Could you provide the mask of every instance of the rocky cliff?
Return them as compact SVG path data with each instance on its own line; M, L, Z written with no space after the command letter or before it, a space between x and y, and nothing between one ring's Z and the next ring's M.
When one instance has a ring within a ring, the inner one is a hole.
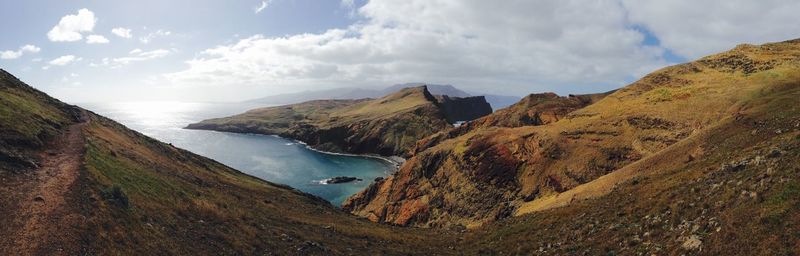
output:
M636 82L606 96L602 94L563 100L552 94L533 95L518 103L519 109L528 111L503 111L475 121L473 129L456 130L451 135L419 143L416 152L396 174L373 184L366 190L352 197L344 203L343 208L373 221L404 225L432 227L445 226L463 226L472 227L511 216L523 209L539 209L530 205L561 205L570 203L570 199L559 196L631 165L657 156L666 149L719 124L728 117L739 115L753 98L786 85L796 86L800 80L796 75L800 69L800 42L791 41L760 46L744 45L725 53L709 56L693 62L665 68L648 75ZM556 102L556 107L543 111L538 109L542 102ZM614 184L629 176L612 176L601 181ZM685 161L696 159L700 153L689 151Z
M425 86L418 87L407 88L379 99L347 100L320 100L291 105L252 110L238 116L207 120L187 126L191 129L203 129L232 132L267 134L274 134L303 141L315 148L328 151L355 153L370 153L388 156L395 155L407 155L409 149L413 148L416 141L451 126L448 120L485 115L492 112L482 97L458 98L450 98L445 96L446 100L439 100L429 92Z
M444 113L448 122L453 123L461 121L469 121L488 115L492 113L492 108L486 100L484 96L462 97L452 97L445 95L439 95L441 96L436 96L438 104Z

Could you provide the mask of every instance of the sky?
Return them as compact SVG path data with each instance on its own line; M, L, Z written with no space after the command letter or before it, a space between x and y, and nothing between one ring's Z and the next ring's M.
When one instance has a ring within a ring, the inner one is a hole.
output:
M142 0L133 1L69 0L0 0L0 66L36 88L70 103L115 101L164 100L195 101L241 101L275 94L342 87L382 88L401 83L418 82L453 85L466 91L517 96L550 91L561 94L602 92L621 87L658 68L691 60L732 48L741 43L757 44L800 38L800 0L706 0L567 0L559 1L525 0L490 1L478 0Z

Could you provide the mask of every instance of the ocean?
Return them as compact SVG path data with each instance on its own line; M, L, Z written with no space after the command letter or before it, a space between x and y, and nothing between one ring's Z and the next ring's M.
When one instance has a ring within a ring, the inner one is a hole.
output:
M296 141L269 135L242 134L182 129L188 124L210 118L222 117L240 113L261 106L243 103L204 103L156 101L147 102L86 103L77 105L112 119L153 138L213 159L243 172L268 181L285 184L305 192L319 196L338 206L348 197L365 188L377 177L387 177L394 169L394 164L375 158L329 154L315 151ZM340 184L324 184L323 180L338 176L353 176L363 180Z

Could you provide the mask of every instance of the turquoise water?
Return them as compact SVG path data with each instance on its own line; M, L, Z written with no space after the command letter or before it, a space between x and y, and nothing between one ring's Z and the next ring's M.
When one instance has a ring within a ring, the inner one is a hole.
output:
M160 140L213 159L246 173L269 181L285 184L306 192L319 196L338 206L345 199L363 189L377 177L386 177L393 169L393 165L383 160L372 158L326 154L314 151L297 142L275 136L241 134L181 129L188 124L209 118L226 116L239 113L258 106L243 104L165 102L125 102L125 103L79 104L83 107L115 120L133 129ZM363 181L341 184L321 184L321 181L336 176L353 176L363 179Z

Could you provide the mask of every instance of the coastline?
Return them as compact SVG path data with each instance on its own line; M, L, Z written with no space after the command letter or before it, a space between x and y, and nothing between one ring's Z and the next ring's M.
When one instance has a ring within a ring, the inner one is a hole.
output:
M326 151L315 148L302 141L291 139L294 141L304 146L308 149L319 153L331 155L345 156L358 157L372 158L382 160L394 166L396 171L406 160L406 159L399 156L389 156L389 157L372 154L361 154L343 153ZM284 139L289 139L283 137L277 136Z
M183 129L196 130L202 130L225 133L232 133L249 135L264 136L270 136L292 141L302 145L306 148L313 151L324 154L341 156L360 157L378 159L388 163L393 166L393 171L397 171L404 164L407 159L399 156L383 156L375 154L359 154L347 153L333 152L321 150L309 145L305 142L300 140L285 137L275 134L245 133L222 131L215 130L211 129L198 129L186 127L181 128ZM394 173L387 173L388 176Z

